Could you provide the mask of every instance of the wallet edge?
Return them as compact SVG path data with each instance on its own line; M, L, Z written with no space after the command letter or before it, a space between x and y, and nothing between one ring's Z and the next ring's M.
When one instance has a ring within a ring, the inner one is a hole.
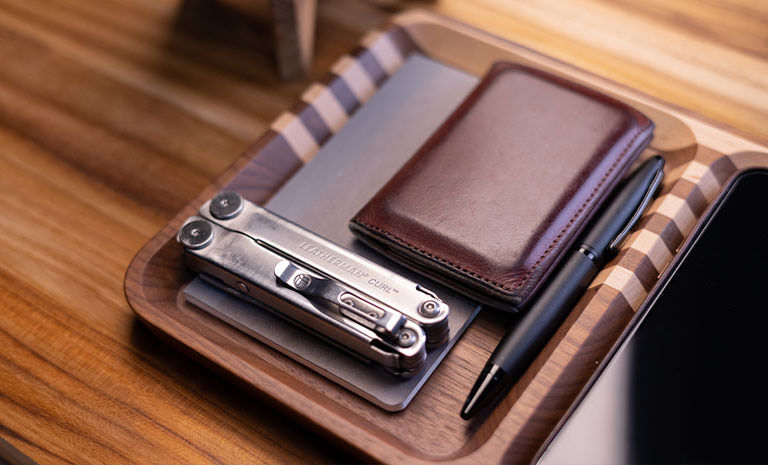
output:
M378 193L350 220L349 227L355 235L369 245L405 266L413 268L446 285L457 286L467 295L491 306L512 311L528 302L556 267L561 257L570 248L562 242L570 244L579 235L632 163L652 140L654 124L648 117L630 105L589 87L528 66L503 61L493 63L479 84L461 104L410 159L402 169L406 167L419 157L423 148L432 144L434 138L440 136L444 127L450 127L457 123L471 107L476 94L482 93L495 76L504 71L522 71L591 97L598 97L609 105L619 108L624 112L625 127L623 137L629 138L624 147L604 172L590 194L560 233L548 245L546 250L520 279L520 284L513 287L486 277L466 267L436 255L403 239L391 232L361 219L379 194ZM554 259L547 260L553 250L558 254ZM542 269L540 264L548 261L549 265Z

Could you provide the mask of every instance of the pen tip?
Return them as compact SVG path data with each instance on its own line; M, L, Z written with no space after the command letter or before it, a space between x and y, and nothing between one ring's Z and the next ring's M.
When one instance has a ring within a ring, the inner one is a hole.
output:
M487 405L497 390L500 379L505 372L497 365L492 365L484 368L474 385L460 413L461 418L468 420L474 416L477 412Z

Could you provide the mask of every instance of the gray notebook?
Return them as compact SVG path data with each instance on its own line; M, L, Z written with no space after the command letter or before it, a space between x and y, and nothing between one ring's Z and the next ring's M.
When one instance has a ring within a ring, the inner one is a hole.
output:
M441 361L480 309L476 303L399 266L357 241L347 227L348 221L399 169L470 92L479 79L415 53L348 122L345 126L324 145L315 158L294 175L265 206L272 211L369 259L396 271L436 292L450 307L450 336L448 344L429 351L425 368L419 375L406 379L389 374L379 367L358 359L266 311L247 303L196 279L183 291L189 301L388 411L398 411L405 408Z

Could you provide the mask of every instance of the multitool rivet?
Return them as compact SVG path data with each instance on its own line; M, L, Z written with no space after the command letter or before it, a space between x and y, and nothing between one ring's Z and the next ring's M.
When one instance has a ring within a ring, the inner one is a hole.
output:
M440 305L437 301L433 300L426 300L419 305L418 311L422 316L430 318L437 316L440 312Z
M210 223L204 220L195 220L184 225L179 235L179 240L184 247L191 249L198 249L203 248L210 244L213 238L213 230Z
M312 278L306 274L302 273L295 276L293 283L296 289L301 290L306 289L311 284Z
M240 214L243 208L243 200L241 196L234 192L222 192L217 195L211 200L209 210L212 216L217 219L222 220L233 218Z
M406 348L412 346L416 341L417 337L416 332L411 329L407 328L402 330L398 333L397 342L399 346Z

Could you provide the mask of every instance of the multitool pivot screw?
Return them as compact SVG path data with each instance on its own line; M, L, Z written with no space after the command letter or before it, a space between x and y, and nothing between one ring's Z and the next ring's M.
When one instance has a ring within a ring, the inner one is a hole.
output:
M425 317L430 318L437 316L440 312L440 305L437 301L433 300L427 300L421 303L418 310L421 315Z
M212 216L217 219L224 220L233 218L239 215L243 208L243 200L241 196L234 192L222 192L217 195L211 200L209 209Z
M213 230L210 223L208 221L199 219L192 221L186 224L182 229L179 236L179 240L184 247L191 249L198 249L206 247L213 240Z

